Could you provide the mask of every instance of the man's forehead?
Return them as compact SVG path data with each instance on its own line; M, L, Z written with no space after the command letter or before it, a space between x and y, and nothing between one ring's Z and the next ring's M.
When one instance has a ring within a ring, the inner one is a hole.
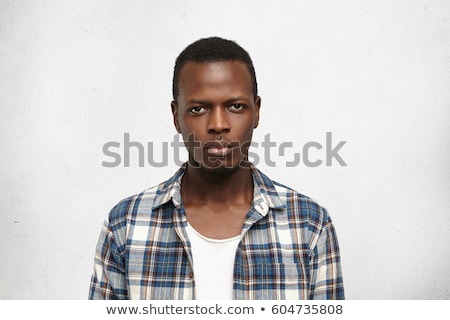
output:
M238 60L229 60L207 61L200 61L188 60L183 66L180 71L180 74L182 74L184 70L188 69L206 70L217 69L227 67L237 66L242 67L242 71L246 70L247 68L246 64L242 61Z
M252 83L250 74L245 64L240 61L233 60L231 61L205 62L190 62L184 66L180 74L179 84L180 86L180 90L191 90L196 88L199 86L207 86L211 88L224 86L245 88L245 90L252 90Z

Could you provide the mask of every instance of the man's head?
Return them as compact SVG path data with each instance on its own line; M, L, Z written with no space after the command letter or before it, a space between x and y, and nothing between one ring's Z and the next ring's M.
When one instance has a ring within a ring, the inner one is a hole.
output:
M254 128L258 126L260 103L260 98L257 94L255 74L251 60L247 52L233 42L218 38L201 39L187 47L179 56L176 63L174 75L174 99L171 104L174 122L177 131L181 133L189 154L189 163L192 167L199 168L204 172L212 174L228 174L233 172L246 162Z
M247 67L251 77L253 88L253 94L255 99L256 99L258 91L255 71L252 60L248 52L241 47L236 42L217 37L211 37L198 40L186 47L177 58L174 69L172 86L173 98L176 102L178 98L179 90L179 76L182 69L187 62L213 62L236 61L242 61Z

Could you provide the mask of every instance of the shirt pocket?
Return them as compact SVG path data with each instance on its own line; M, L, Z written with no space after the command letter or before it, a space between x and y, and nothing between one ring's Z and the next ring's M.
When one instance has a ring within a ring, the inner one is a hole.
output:
M241 269L241 273L237 279L238 287L245 291L248 299L268 299L272 300L283 299L305 299L307 296L307 280L305 268L302 264L290 263L272 263L268 264L251 264L246 266Z

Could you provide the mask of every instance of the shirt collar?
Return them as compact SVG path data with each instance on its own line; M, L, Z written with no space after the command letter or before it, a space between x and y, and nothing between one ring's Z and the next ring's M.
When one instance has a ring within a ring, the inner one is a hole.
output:
M251 164L250 169L251 169L254 185L253 205L258 212L263 216L267 214L268 208L275 209L280 209L285 208L286 205L282 202L276 190L273 182L264 174ZM180 206L182 202L181 199L181 180L187 168L187 163L184 163L170 179L160 185L157 190L155 199L152 207L154 209L172 200L175 206Z
M282 209L286 207L286 206L282 201L276 190L275 186L272 180L269 178L255 167L251 165L254 187L253 204L254 206L260 214L265 215L268 208L275 209Z
M181 206L181 181L182 177L186 171L187 163L184 163L172 177L168 180L159 185L156 191L156 195L152 207L153 209L157 208L164 204L168 203L172 199L175 206Z

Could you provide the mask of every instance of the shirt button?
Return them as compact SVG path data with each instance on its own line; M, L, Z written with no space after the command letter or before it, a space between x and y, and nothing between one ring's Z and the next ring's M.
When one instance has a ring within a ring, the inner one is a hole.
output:
M191 273L190 271L189 276L192 280L194 276L193 272L192 271Z

